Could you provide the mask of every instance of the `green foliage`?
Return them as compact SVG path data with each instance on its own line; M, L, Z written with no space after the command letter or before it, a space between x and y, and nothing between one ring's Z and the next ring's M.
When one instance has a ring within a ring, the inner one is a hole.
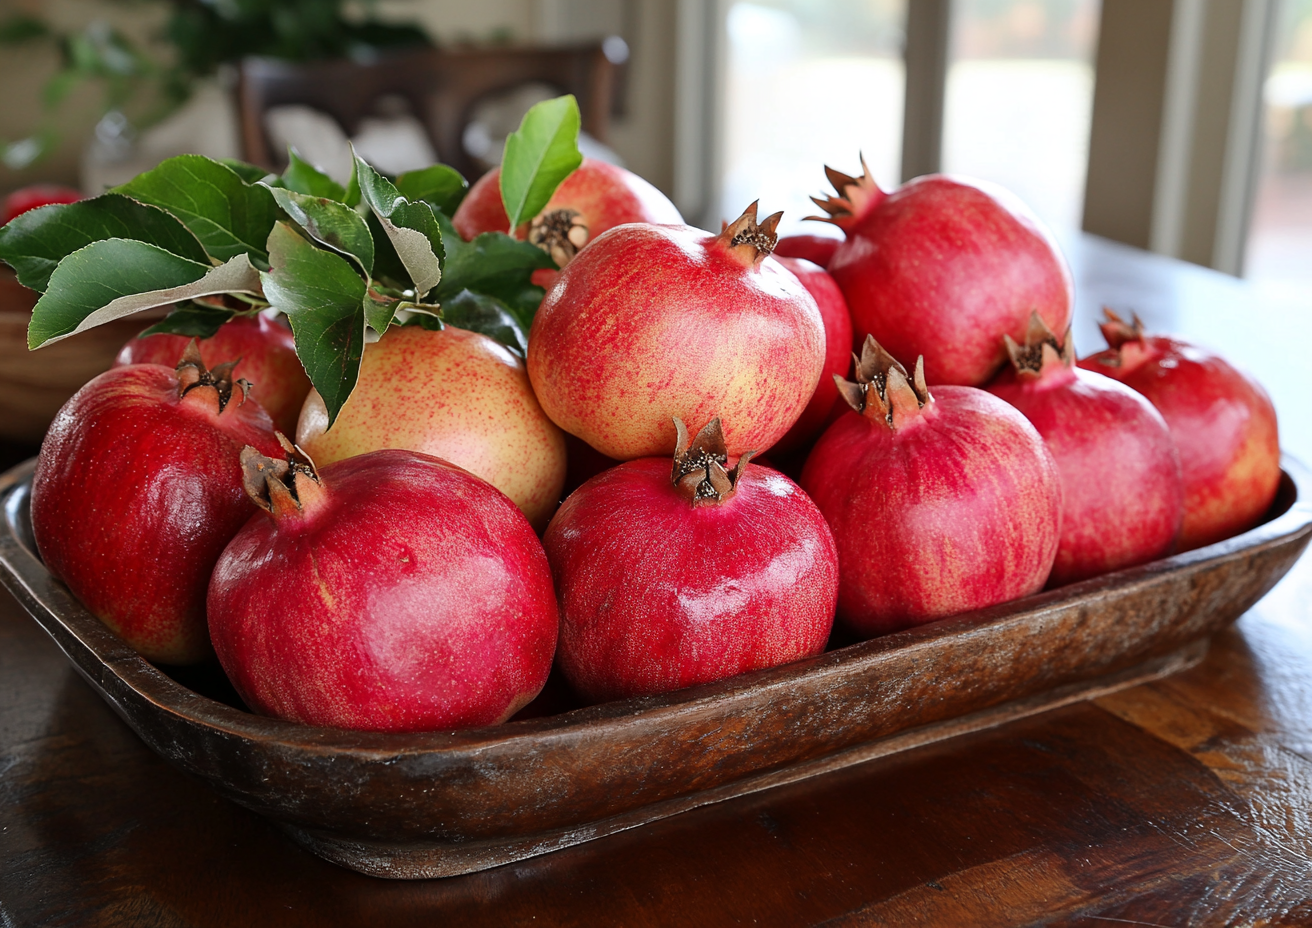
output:
M355 175L359 183L362 199L369 207L388 239L418 296L422 299L442 278L442 264L445 254L442 234L431 207L423 201L412 203L402 196L394 185L357 156Z
M399 193L412 202L424 201L435 211L439 211L452 216L468 190L468 182L454 169L442 164L436 164L426 168L403 173L396 178L395 185Z
M500 176L500 188L511 231L540 212L561 182L582 163L582 157L577 144L581 121L577 102L571 94L538 103L525 114L519 128L506 141Z
M281 209L314 240L354 259L366 277L372 273L374 260L374 240L365 222L356 211L333 199L311 196L285 189L271 188L270 192Z
M213 337L221 326L236 315L236 311L193 301L184 301L176 306L164 319L143 331L140 337L157 334L171 334L204 339Z
M311 196L329 198L340 202L345 200L346 189L309 163L302 159L294 148L289 148L288 156L289 160L288 166L281 176L282 185L291 190Z
M347 261L335 254L316 248L285 223L278 221L268 239L270 270L261 274L264 293L270 304L287 315L292 327L297 353L313 385L324 401L332 424L357 381L364 346L366 285Z
M484 233L465 243L444 215L438 217L448 246L443 281L434 294L437 301L443 304L465 290L495 298L512 312L522 329L527 333L544 291L531 283L533 270L556 267L551 258L541 249L501 233Z
M489 337L523 357L527 350L527 338L517 319L503 303L493 297L464 289L442 303L441 321L456 327L480 333Z
M155 245L173 254L207 265L210 261L199 241L182 223L162 209L140 203L125 196L112 193L74 203L51 205L23 213L0 229L0 258L15 268L20 283L34 290L45 291L52 272L64 257L93 242L113 238L131 239Z

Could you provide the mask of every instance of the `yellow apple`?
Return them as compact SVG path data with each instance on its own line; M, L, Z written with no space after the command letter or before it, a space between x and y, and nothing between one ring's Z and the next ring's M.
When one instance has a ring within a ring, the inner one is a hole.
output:
M319 466L378 449L393 448L423 452L446 460L488 481L517 504L537 530L542 531L557 507L567 471L564 433L544 414L531 387L523 361L495 341L483 335L448 326L439 332L407 325L390 329L375 343L365 346L357 385L330 429L325 405L317 391L310 391L297 426L297 442Z

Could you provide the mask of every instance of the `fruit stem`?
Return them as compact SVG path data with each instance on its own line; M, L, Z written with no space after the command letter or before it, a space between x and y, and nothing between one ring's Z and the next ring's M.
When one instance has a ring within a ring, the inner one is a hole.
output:
M676 430L676 445L672 467L671 482L678 492L696 506L722 504L733 497L742 474L754 451L743 452L732 471L727 470L728 455L720 419L716 417L702 429L689 444L686 426L679 417L672 417Z
M295 446L279 433L278 438L288 455L286 460L269 458L250 445L244 447L240 458L243 475L243 485L249 497L276 520L302 515L318 506L326 494L312 461L299 446Z
M770 215L758 223L757 214L759 201L754 201L735 222L727 224L717 238L731 256L745 267L758 267L763 260L772 253L777 243L777 226L783 215L781 211Z
M860 358L854 357L856 382L847 381L838 375L833 375L840 394L853 409L867 418L883 420L887 426L895 430L918 418L923 410L933 399L928 391L924 376L923 356L919 357L913 375L908 375L905 367L882 348L872 335L867 335Z
M589 229L580 213L574 209L563 208L536 216L531 222L527 237L529 242L549 254L558 267L563 269L589 240Z
M857 179L826 165L824 169L836 193L822 197L811 197L812 202L825 212L826 216L807 216L807 220L830 222L848 231L858 224L888 196L875 182L862 153L859 157L863 174Z
M1003 337L1005 346L1018 380L1029 381L1059 377L1058 372L1073 372L1075 360L1070 326L1066 331L1061 343L1037 312L1032 312L1029 322L1024 345L1019 345L1006 333Z
M243 405L250 389L250 383L241 378L234 382L232 378L233 369L241 362L241 358L215 366L212 370L207 369L200 354L198 339L192 338L188 344L181 359L175 369L180 387L180 399L186 403L189 397L196 397L189 402L217 406L217 410L221 415L233 395L234 386L241 389L241 401L237 406Z

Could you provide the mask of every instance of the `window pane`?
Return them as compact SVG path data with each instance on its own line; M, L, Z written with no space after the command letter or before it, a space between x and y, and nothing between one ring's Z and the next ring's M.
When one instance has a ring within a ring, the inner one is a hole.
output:
M1093 88L1093 63L1100 6L1098 0L954 0L945 108L943 170L993 181L1011 189L1053 228L1078 228L1082 212Z
M1280 12L1273 68L1264 87L1266 110L1263 171L1258 191L1245 264L1245 276L1265 284L1292 283L1304 289L1312 279L1312 0L1284 0Z
M905 0L757 0L730 3L727 12L727 51L724 159L721 202L724 218L735 218L751 201L760 197L762 215L781 209L785 211L781 232L824 233L824 224L800 221L818 211L807 197L826 191L825 163L851 174L859 173L858 155L862 152L880 185L897 186L905 78L901 54Z

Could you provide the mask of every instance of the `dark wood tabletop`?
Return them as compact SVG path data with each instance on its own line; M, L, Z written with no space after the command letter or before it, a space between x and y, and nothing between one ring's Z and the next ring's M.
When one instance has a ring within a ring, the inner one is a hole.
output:
M473 875L433 881L391 882L346 871L304 852L264 819L221 798L152 754L74 672L59 650L9 595L0 591L0 925L184 926L293 925L1072 925L1312 925L1312 561L1304 560L1270 595L1215 641L1203 664L1169 678L769 791L714 805L538 858ZM1307 380L1289 333L1307 325L1312 309L1206 272L1085 237L1070 243L1080 297L1077 339L1083 353L1100 346L1091 328L1099 304L1137 310L1153 325L1207 341L1256 371L1275 395L1286 449L1308 460L1312 430L1298 394ZM0 448L1 465L28 451Z

